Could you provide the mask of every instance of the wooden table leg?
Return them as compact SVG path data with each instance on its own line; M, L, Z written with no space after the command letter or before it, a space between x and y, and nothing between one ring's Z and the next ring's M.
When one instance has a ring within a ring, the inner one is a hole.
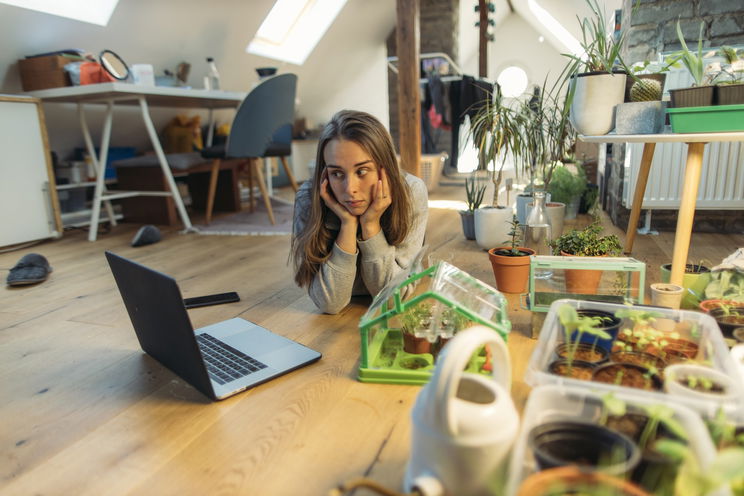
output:
M670 282L678 285L682 284L689 248L697 196L701 173L703 156L705 143L688 143L688 151L681 199L674 243L671 275Z
M643 152L635 188L629 221L626 234L624 253L630 254L634 243L644 195L655 149L656 143L649 142L644 145Z

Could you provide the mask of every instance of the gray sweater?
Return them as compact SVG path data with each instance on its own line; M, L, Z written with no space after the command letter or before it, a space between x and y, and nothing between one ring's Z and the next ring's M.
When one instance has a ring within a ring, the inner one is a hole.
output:
M422 180L415 176L406 173L406 181L411 192L413 220L410 232L403 242L396 246L389 245L382 231L368 240L357 240L358 251L352 254L345 252L334 242L331 254L315 276L308 289L309 296L322 312L333 314L337 313L347 306L352 295L375 295L389 282L400 273L408 270L423 245L428 215L428 196L426 186ZM296 195L294 211L293 234L299 234L306 222L310 207L311 181L306 181L300 188ZM340 221L332 212L325 222L327 227L337 233L340 229Z

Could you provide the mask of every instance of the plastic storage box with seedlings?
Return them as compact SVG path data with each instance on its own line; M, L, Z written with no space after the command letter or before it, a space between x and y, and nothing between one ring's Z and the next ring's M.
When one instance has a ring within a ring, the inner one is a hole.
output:
M530 264L529 290L526 307L532 311L532 336L536 339L543 324L545 314L553 302L561 299L590 300L621 304L626 303L639 304L644 301L645 275L646 267L644 263L629 257L546 256L545 256L532 256Z
M683 403L711 418L719 408L732 413L744 407L744 391L736 369L720 330L712 318L699 312L574 300L559 300L552 304L545 320L538 342L528 363L525 380L529 385L566 384L606 391L621 391L631 388L639 394Z
M532 390L525 407L521 429L511 456L505 495L579 494L620 494L624 495L651 494L671 496L676 494L677 477L683 472L683 452L696 467L704 469L710 466L715 457L715 448L699 415L684 405L638 394L631 389L615 392L604 392L564 385L542 385ZM709 494L728 494L724 489ZM638 487L643 488L647 493L637 492ZM668 445L674 445L675 450L669 450ZM560 488L562 492L549 492Z
M447 262L439 262L424 270L417 269L393 281L380 292L360 321L361 343L361 355L359 379L364 382L411 384L424 384L430 379L438 354L449 339L462 330L477 325L483 325L500 334L505 340L511 328L507 315L505 298L498 291ZM472 372L488 373L491 366L487 348L483 348L471 358L467 369Z

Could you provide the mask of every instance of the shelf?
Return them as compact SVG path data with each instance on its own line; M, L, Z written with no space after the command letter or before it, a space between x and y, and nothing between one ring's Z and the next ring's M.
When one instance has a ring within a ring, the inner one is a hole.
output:
M72 212L62 213L61 215L63 226L64 228L73 227L82 227L89 226L92 212L90 208L79 210ZM120 213L121 209L118 205L114 205L114 216L117 221L123 219L123 215ZM103 209L99 220L99 224L101 223L108 222L108 217Z

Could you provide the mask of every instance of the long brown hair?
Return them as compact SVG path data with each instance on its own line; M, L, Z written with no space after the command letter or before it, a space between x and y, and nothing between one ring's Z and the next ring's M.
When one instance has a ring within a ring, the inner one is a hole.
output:
M404 175L399 166L390 134L375 116L360 111L342 110L335 114L331 120L325 127L320 137L317 151L316 164L310 190L310 211L305 214L306 220L301 232L292 234L291 255L295 271L295 282L302 287L309 286L321 266L329 257L337 235L326 226L325 221L332 212L325 204L320 196L320 185L322 181L322 174L326 166L324 155L325 148L331 140L340 139L354 142L366 152L377 166L385 171L389 184L392 203L383 214L380 221L382 230L389 244L395 246L401 243L410 232L412 220L412 203L408 187Z

